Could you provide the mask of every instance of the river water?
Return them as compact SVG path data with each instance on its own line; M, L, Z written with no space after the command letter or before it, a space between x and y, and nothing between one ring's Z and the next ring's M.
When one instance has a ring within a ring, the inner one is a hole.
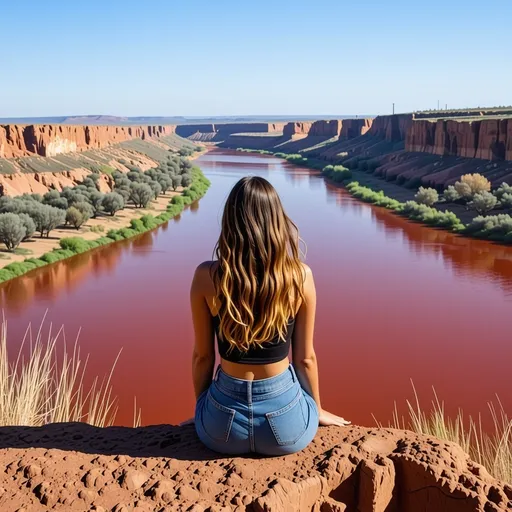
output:
M256 156L216 150L197 160L212 185L205 197L159 230L37 271L0 287L0 303L8 323L8 345L15 351L29 322L37 328L46 312L45 330L64 325L67 344L74 341L80 329L81 354L89 354L89 372L101 376L107 372L122 347L122 352L113 378L114 392L120 401L116 424L133 425L134 397L142 410L142 424L176 423L192 415L194 402L190 373L192 330L188 299L190 281L197 263L210 259L218 234L223 203L233 183L248 173L265 177L275 185L290 216L295 221L308 248L306 260L313 270L317 286L318 304L315 344L319 362L323 406L359 424L375 425L374 416L383 423L390 421L395 401L400 411L405 411L405 400L413 398L411 378L424 406L429 408L433 387L451 415L460 407L467 415L486 414L487 402L499 396L506 410L512 411L512 389L510 385L510 364L512 353L512 249L488 243L468 240L405 221L384 210L358 202L341 189L326 183L317 173L267 156Z

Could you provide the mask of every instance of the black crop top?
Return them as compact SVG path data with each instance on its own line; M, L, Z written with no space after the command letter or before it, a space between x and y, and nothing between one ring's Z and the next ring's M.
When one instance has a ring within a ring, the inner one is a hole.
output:
M295 319L291 320L288 324L285 340L281 339L276 335L272 340L262 343L262 346L254 345L246 352L242 352L236 348L231 348L230 343L223 340L219 332L220 319L217 314L213 319L220 357L228 361L243 364L266 364L278 362L288 357L295 323Z

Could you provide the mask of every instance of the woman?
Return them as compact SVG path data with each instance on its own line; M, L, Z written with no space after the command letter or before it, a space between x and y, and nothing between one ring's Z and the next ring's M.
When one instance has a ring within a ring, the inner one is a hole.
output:
M319 425L348 425L347 421L322 409L319 392L317 363L313 345L316 297L312 271L299 260L299 240L297 228L285 213L277 192L267 180L259 177L244 177L232 189L224 209L220 236L216 248L217 260L203 263L196 269L191 288L191 303L195 337L192 372L196 398L195 427L200 440L212 450L227 454L259 453L265 455L282 455L296 452L306 447L314 437ZM214 375L216 334L220 363ZM291 345L293 367L288 358Z

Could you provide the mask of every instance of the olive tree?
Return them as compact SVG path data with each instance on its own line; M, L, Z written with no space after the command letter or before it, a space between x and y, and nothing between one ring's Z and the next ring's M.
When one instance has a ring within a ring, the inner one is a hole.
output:
M430 188L420 187L418 191L415 196L416 203L423 204L429 206L433 206L439 199L439 195L436 189Z
M192 177L188 174L183 174L182 177L182 186L185 187L189 187L192 183Z
M13 213L2 213L0 216L0 241L5 244L8 251L14 251L19 245L26 235L26 230L20 217Z
M153 191L149 185L144 183L133 182L130 187L130 194L129 199L134 203L135 207L146 207L150 202L154 194Z
M162 188L158 181L153 181L153 180L148 183L153 193L153 198L156 199L157 199L162 190Z
M169 176L165 174L162 174L157 177L157 180L161 187L162 191L164 194L173 186L173 182L170 176Z
M494 195L487 191L483 191L474 195L471 203L471 207L475 209L480 215L483 215L494 209L498 201Z
M92 191L89 195L89 202L92 207L93 213L91 217L96 218L99 213L101 212L103 205L104 194L96 190Z
M86 223L94 214L94 210L92 206L87 202L83 201L85 202L80 202L76 203L73 205L82 215L83 219L83 223Z
M34 222L36 227L36 231L39 232L41 237L45 236L48 237L51 231L65 222L66 212L64 210L47 205L41 204L36 204L31 210L27 212Z
M180 175L173 175L171 178L172 183L172 187L175 192L176 190L176 189L182 185L182 176Z
M66 222L77 229L78 229L88 220L84 216L81 211L74 206L71 206L66 212Z
M112 216L114 216L116 212L124 208L125 201L122 195L116 192L106 194L103 198L102 205L104 211Z
M23 239L24 242L32 237L36 230L36 226L32 218L26 213L20 213L18 215L24 227L25 227L26 233Z

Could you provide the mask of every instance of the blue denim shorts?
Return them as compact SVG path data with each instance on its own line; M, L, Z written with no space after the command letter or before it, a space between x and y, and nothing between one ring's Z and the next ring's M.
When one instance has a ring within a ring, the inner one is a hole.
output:
M291 364L282 374L266 379L250 381L235 378L228 375L219 367L208 390L202 393L197 400L195 412L195 428L200 439L209 448L220 453L238 455L252 453L273 456L285 455L302 450L311 442L317 432L319 419L317 406L313 398L303 390L297 378L294 368Z

